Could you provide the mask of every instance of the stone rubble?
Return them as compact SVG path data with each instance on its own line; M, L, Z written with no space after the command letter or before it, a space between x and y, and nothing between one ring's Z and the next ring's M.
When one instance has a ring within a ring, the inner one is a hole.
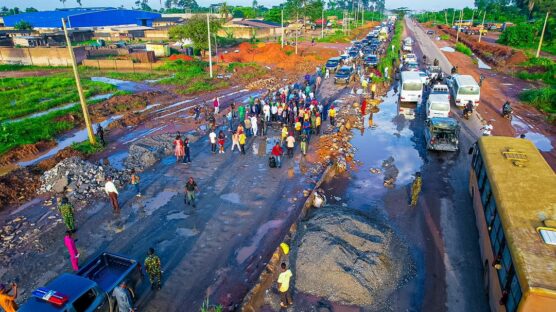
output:
M176 133L166 133L162 134L156 135L140 139L132 144L129 149L129 155L124 163L126 168L130 169L134 169L138 172L144 171L146 168L150 167L159 161L164 157L174 153L173 141L175 140ZM191 144L194 141L192 137L188 136ZM186 135L182 135L182 139L184 139Z
M72 157L63 160L50 170L46 171L41 178L41 186L38 192L39 194L46 193L62 193L65 191L68 198L71 203L76 204L77 202L86 201L99 196L104 195L104 185L108 176L112 177L117 188L123 187L130 180L130 169L120 171L112 167L108 164L94 164L76 157Z

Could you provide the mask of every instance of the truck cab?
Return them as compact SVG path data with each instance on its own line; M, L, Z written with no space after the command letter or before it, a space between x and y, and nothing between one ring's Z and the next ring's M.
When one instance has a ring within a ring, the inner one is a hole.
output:
M426 120L425 125L424 134L427 144L427 150L448 151L457 151L459 143L459 134L460 128L458 123L455 119L442 117L435 117Z

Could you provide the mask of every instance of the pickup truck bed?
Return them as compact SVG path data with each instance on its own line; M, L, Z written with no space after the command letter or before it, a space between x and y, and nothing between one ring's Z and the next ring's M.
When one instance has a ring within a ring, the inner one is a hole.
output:
M133 269L134 269L138 266L137 262L114 254L103 253L94 260L90 262L79 270L76 275L81 276L96 282L104 291L109 292L115 288L120 283L122 279L130 275Z

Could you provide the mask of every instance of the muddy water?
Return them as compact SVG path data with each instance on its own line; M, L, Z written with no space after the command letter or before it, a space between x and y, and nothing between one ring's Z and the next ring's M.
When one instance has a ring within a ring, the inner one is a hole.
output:
M156 89L149 85L148 84L122 80L105 77L91 77L91 80L97 82L101 82L109 84L116 86L119 90L133 92L152 91Z

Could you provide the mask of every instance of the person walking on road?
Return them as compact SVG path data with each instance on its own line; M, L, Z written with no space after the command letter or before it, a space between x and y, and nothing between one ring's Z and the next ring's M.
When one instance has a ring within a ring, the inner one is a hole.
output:
M59 211L62 217L63 221L66 226L67 230L74 232L75 230L75 223L73 206L70 204L68 198L64 196L61 200L60 203L59 207Z
M279 168L281 168L281 157L283 153L283 150L280 142L276 142L275 146L273 148L271 154L275 157L277 166Z
M325 79L329 79L330 77L330 71L331 70L327 69L326 68Z
M221 154L225 153L224 147L225 143L226 136L222 130L220 130L218 135L218 139L219 153Z
M239 144L239 135L236 130L232 135L232 143L231 152L233 152L235 147L237 146L238 151L242 152L241 151L241 148Z
M320 132L322 121L320 113L317 112L315 115L315 122L316 130L315 130L317 135L320 135Z
M136 196L139 197L141 197L140 189L139 187L140 177L136 174L135 169L132 169L131 174L131 183L134 188L136 192Z
M292 132L290 132L288 137L286 139L286 144L288 156L289 158L293 158L293 152L295 145L295 139Z
M183 141L180 134L177 134L173 143L175 150L176 162L180 162L181 158L182 160L184 156L184 150Z
M240 149L241 153L245 155L245 149L246 137L245 133L241 132L239 135L239 141Z
M194 181L193 177L189 177L189 179L185 186L185 201L186 205L193 205L191 206L195 208L196 206L195 202L196 198L196 193L194 193L199 191L199 189L196 182Z
M485 78L485 77L481 72L479 82L479 87L482 87L482 84Z
M252 115L250 118L251 122L252 132L253 132L253 136L257 136L258 132L258 121L256 115Z
M151 289L161 289L161 273L162 275L160 258L155 254L155 250L151 247L148 251L148 254L145 260L145 269L149 277L149 280L151 285Z
M187 163L191 162L190 153L190 145L189 138L186 137L184 141L184 148L185 154L183 162L186 163Z
M214 113L215 115L219 113L219 108L220 104L219 99L218 97L215 97L213 103L214 109Z
M281 263L281 272L278 277L277 284L278 282L278 290L280 294L280 305L282 308L286 308L294 303L293 302L289 289L292 276L292 272L287 267L286 263Z
M418 197L421 191L422 183L421 173L420 172L416 172L414 181L413 182L411 188L411 206L414 207L416 206L418 199Z
M375 97L377 88L376 83L373 82L371 85L371 97L374 101Z
M330 124L333 126L335 126L335 124L336 110L334 105L332 105L329 110L328 115L330 118Z
M17 284L12 282L11 287L12 288L7 288L5 284L0 284L0 307L6 312L16 312L19 308L15 301L17 298L18 293L17 288ZM13 295L8 294L13 290Z
M115 185L114 185L112 177L107 177L107 181L105 185L105 191L108 196L109 196L112 207L113 207L114 213L118 214L120 213L120 209L118 201L118 196L119 194L117 190Z
M209 134L209 138L211 146L211 151L214 155L216 153L217 149L217 136L213 128Z
M307 154L308 141L309 139L307 134L306 133L302 133L300 137L300 145L301 151L304 156Z
M116 300L117 305L118 309L119 312L134 312L135 310L132 305L132 301L131 297L127 288L127 282L124 280L119 283L118 287L114 288L112 295Z
M72 268L75 272L79 270L78 263L79 253L75 245L75 241L73 237L73 232L69 230L67 230L64 239L64 243L68 251Z

